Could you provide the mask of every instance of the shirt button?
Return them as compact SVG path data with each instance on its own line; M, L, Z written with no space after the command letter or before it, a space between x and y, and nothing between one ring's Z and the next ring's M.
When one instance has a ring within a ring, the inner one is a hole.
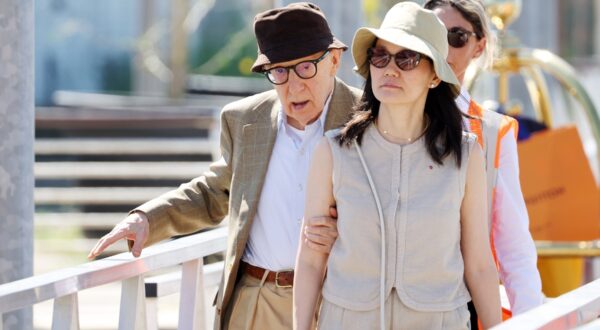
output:
M297 221L297 222L300 226L302 223L302 218L298 218Z
M303 191L303 187L302 184L298 184L298 190L299 192Z

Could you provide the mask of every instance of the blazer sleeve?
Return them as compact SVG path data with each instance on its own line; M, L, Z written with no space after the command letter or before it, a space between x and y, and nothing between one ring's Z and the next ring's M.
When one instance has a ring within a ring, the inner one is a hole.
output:
M147 215L150 226L149 237L145 245L147 246L176 235L192 233L202 229L216 226L224 219L228 212L229 202L229 191L231 183L232 173L231 167L233 142L227 117L228 111L224 110L221 115L221 133L220 138L221 158L210 165L208 171L188 182L181 185L177 188L145 203L132 211L142 211Z

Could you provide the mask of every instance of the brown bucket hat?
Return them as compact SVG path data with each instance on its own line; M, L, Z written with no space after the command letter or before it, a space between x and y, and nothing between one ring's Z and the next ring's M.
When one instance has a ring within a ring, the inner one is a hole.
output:
M318 52L333 48L347 49L348 47L333 36L323 12L316 4L306 2L292 3L287 6L266 11L256 15L254 22L254 29L258 47L258 56L252 67L252 72L262 72L262 65L289 61L305 57Z

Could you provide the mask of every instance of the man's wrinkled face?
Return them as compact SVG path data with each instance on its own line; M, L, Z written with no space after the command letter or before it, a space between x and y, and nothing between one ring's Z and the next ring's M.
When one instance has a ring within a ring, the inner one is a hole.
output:
M287 82L274 86L287 118L287 123L298 129L304 129L305 126L315 121L321 114L328 97L333 90L335 78L339 66L341 53L341 49L331 49L327 55L325 50L305 57L294 60L272 64L265 65L262 70L267 70L279 67L292 67L302 63L296 70L290 68L288 73ZM305 61L315 61L323 56L322 60L316 64L316 73L313 78L304 79L298 76L296 71L309 68L312 63Z

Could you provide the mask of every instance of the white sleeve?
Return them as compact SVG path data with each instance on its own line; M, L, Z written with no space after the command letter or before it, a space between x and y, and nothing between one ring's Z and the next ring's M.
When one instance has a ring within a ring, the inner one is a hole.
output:
M529 220L519 181L519 171L518 156L514 128L511 128L502 139L500 145L500 155L498 173L492 215L494 220L492 227L496 255L500 266L500 277L505 287L510 302L513 315L519 314L544 303L544 296L541 290L541 281L537 266L537 255L534 243L529 230Z

